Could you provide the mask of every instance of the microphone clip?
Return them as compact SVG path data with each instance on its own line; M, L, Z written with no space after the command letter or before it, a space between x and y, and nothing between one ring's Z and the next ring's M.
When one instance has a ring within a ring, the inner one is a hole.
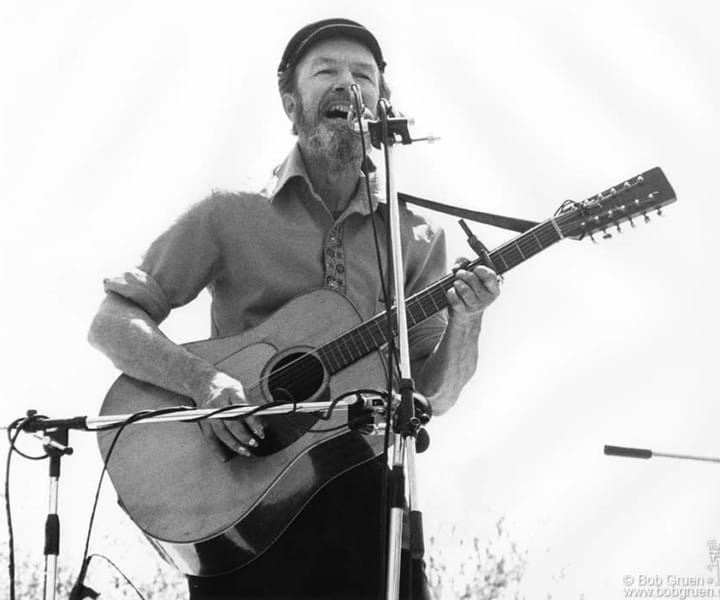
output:
M386 99L381 99L378 103L378 120L368 122L368 127L370 134L371 143L375 148L380 149L384 143L389 146L399 142L405 145L411 144L413 140L410 135L409 128L413 121L401 115L397 117L391 105Z
M414 142L426 141L432 143L439 141L439 137L431 135L413 139L409 131L409 126L414 124L414 120L395 112L389 100L382 98L378 101L377 110L379 119L373 119L373 114L364 104L360 90L356 84L352 84L350 91L352 98L350 109L347 115L347 124L352 131L357 134L365 134L364 128L370 135L370 143L379 150L384 144L389 146L399 142L404 145L408 145Z

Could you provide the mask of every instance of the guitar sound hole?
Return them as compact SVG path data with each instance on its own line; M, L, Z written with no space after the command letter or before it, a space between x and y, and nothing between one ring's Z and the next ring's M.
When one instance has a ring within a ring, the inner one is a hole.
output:
M283 357L273 368L270 374L268 387L273 398L280 401L290 401L301 402L307 400L321 388L324 377L324 370L320 361L314 356L302 353L295 353Z
M286 355L273 365L268 376L268 390L275 401L291 403L307 401L322 389L325 376L325 371L321 362L314 356L299 352ZM293 443L317 423L318 417L310 414L294 413L293 414L267 417L263 417L266 437L252 453L258 455L267 455L277 451ZM329 389L324 392L318 400L329 400Z

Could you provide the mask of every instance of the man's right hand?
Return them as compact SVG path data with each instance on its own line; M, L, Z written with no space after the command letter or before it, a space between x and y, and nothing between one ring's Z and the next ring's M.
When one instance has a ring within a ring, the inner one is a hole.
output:
M203 423L207 423L212 431L227 447L244 456L251 456L250 449L257 446L257 441L254 436L264 440L264 431L259 417L252 416L245 419L208 419ZM237 380L224 372L217 372L213 377L203 397L198 399L198 406L202 408L221 408L233 404L250 404L247 399L242 384Z

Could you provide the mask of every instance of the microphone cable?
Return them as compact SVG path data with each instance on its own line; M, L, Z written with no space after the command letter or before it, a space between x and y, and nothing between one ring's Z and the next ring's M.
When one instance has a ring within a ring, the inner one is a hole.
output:
M7 437L9 442L9 446L5 469L5 485L4 483L5 506L8 534L8 567L10 600L15 600L16 594L16 583L14 537L14 529L12 519L12 512L10 496L10 485L11 463L13 454L17 453L26 459L36 461L43 460L49 456L47 453L39 456L29 455L18 448L16 444L19 436L26 424L32 421L43 417L38 415L33 411L28 411L28 415L12 422L7 428Z

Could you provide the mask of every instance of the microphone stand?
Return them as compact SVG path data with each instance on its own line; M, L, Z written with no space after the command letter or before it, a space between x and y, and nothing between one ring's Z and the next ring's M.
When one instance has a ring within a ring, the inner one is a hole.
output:
M393 150L398 135L404 145L412 142L408 130L408 119L393 116L388 102L382 98L378 105L378 122L368 122L372 145L378 148L384 147L387 165L389 224L394 281L395 313L400 354L399 362L400 378L398 389L400 396L400 404L397 410L394 431L393 457L389 483L390 514L387 546L388 550L386 588L386 600L399 599L403 517L405 508L404 497L407 480L409 510L414 517L411 521L420 529L420 535L412 538L422 540L420 512L417 508L418 496L415 468L416 439L421 423L415 414L414 397L414 382L411 375L407 320L404 287L404 266L401 240L399 206L394 180Z
M68 445L69 429L96 433L112 426L118 426L195 420L200 418L221 419L233 419L251 413L258 416L297 413L325 412L338 409L347 410L350 429L358 429L365 435L384 435L384 410L390 410L392 400L384 394L356 392L350 397L332 401L290 403L272 406L259 410L255 405L232 405L221 411L217 409L201 409L178 406L176 410L163 409L156 415L150 414L140 419L131 414L75 417L54 419L38 415L36 411L29 410L25 418L17 420L9 427L11 431L16 428L39 437L49 458L49 493L48 514L45 525L43 600L55 600L57 591L57 564L60 547L60 523L58 509L60 462L61 456L73 454L73 449ZM83 584L87 563L83 563L81 574L69 598L96 598L98 594ZM374 420L375 416L380 418L379 423Z
M49 458L49 492L48 513L45 525L43 595L44 600L52 600L56 597L57 579L57 561L59 553L60 537L60 523L58 509L59 480L61 469L60 463L63 455L69 455L73 453L73 449L68 446L68 430L65 426L45 432L47 436L43 437L43 446Z

